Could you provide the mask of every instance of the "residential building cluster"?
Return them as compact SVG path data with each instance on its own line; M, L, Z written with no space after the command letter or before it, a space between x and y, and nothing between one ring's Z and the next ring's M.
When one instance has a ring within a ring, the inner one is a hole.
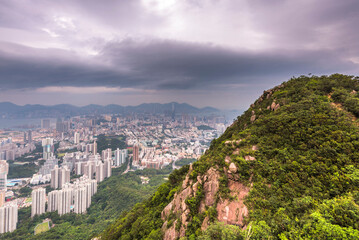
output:
M33 151L36 148L34 143L32 141L26 144L22 144L18 145L17 144L12 142L12 138L11 137L7 139L0 142L0 160L15 160L15 159Z

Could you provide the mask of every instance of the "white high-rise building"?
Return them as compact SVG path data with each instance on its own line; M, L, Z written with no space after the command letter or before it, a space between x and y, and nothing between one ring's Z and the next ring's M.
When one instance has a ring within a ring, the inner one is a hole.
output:
M121 164L124 164L126 162L128 154L128 150L127 149L123 149L122 151L121 149L121 159L120 157L121 161Z
M57 208L59 216L70 212L71 208L73 194L73 190L72 187L66 187L63 189L58 191L58 208Z
M93 155L96 155L97 153L97 143L95 138L93 145Z
M88 196L86 192L87 188L81 184L81 185L74 186L73 195L74 193L74 212L77 213L83 213L86 211L87 207L87 202Z
M18 207L15 201L11 203L4 206L0 207L0 233L11 232L15 230L16 229L16 225L18 221Z
M128 153L127 149L120 150L118 147L116 151L115 149L115 157L113 165L117 167L120 166L126 162L127 157Z
M74 134L74 144L79 144L80 142L80 133L76 132Z
M52 138L47 138L42 140L43 152L43 158L46 159L52 158L54 155L54 139Z
M109 148L102 151L102 158L103 160L108 159L112 159L112 152L111 148Z
M86 212L86 210L91 204L91 198L97 191L97 181L88 179L87 176L84 176L76 180L73 184L67 183L64 186L62 190L56 190L49 193L48 200L48 212L54 211L58 211L59 215L62 215L71 212L71 206L73 206L73 211L76 213L82 213Z
M58 194L59 190L56 190L49 192L48 197L48 206L47 211L50 212L56 211L58 208L58 203L59 199Z
M96 178L97 182L102 182L104 179L104 165L100 160L98 163L97 161L96 168Z
M60 167L59 174L59 188L62 188L65 184L70 182L70 170L66 167L62 167L61 169Z
M62 188L64 184L70 182L70 170L66 167L58 168L58 166L54 166L56 167L52 170L51 171L51 187L55 189L60 188Z
M32 200L31 217L32 217L36 215L40 215L44 213L45 213L45 207L46 197L46 193L44 188L39 188L32 191Z
M95 162L93 161L88 161L84 166L84 172L83 170L84 175L86 175L89 179L93 179L94 178L94 174L96 170L95 166Z
M7 190L6 186L7 182L7 176L9 168L9 164L5 161L7 160L0 160L0 191L2 190L6 191Z
M58 184L59 176L59 170L58 166L55 166L54 169L51 170L51 188L56 189L59 187L59 182Z
M103 168L104 174L103 172L103 177L106 178L110 177L111 175L111 170L112 160L110 159L105 159L104 161Z
M117 148L114 153L115 153L114 166L120 166L121 164L121 155L122 151L118 148Z

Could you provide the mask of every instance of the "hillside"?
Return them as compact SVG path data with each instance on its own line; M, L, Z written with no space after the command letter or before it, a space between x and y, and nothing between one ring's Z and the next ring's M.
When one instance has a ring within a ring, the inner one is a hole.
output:
M159 187L157 191L152 197L137 205L128 213L120 218L100 235L101 239L293 239L359 239L359 147L359 130L358 126L359 108L359 78L336 74L329 76L303 76L293 79L263 93L226 131L221 137L213 141L209 149L201 159L190 166L185 166L171 174L168 181Z

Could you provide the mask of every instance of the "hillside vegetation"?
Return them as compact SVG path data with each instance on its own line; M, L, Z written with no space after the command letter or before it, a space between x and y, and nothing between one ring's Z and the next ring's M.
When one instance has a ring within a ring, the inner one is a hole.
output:
M138 204L128 213L124 214L101 234L101 239L284 239L359 239L359 132L357 116L359 118L359 78L336 74L329 76L303 76L293 79L263 93L248 110L235 121L222 136L212 142L210 148L203 157L190 167L186 166L173 172L166 183L160 186L155 194L144 202Z

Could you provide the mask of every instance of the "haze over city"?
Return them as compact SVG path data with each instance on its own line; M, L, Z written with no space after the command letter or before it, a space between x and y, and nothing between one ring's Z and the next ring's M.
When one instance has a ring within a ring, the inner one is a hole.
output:
M249 1L234 1L188 0L184 1L164 0L80 1L0 1L0 101L8 101L18 104L43 104L48 105L66 103L76 105L99 104L103 105L110 104L132 105L154 102L165 103L175 101L188 103L198 107L211 106L223 109L246 109L263 91L292 77L310 73L318 75L337 73L355 74L358 69L358 34L355 30L358 22L359 2L354 0L342 1L328 0L308 1L261 0Z

